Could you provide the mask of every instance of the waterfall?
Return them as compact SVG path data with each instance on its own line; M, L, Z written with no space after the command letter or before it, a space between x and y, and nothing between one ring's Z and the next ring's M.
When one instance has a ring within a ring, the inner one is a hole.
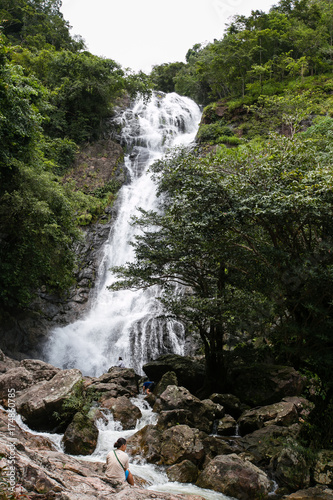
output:
M154 93L149 101L145 102L142 98L136 101L133 107L122 113L117 119L122 126L122 140L126 145L129 152L125 159L125 165L128 183L121 188L117 200L117 217L104 248L104 253L99 269L95 291L90 310L84 317L65 327L53 329L44 349L44 357L49 363L62 368L79 368L84 375L98 376L117 363L118 357L122 356L126 366L134 368L136 372L142 374L142 365L164 353L184 354L185 333L183 325L175 320L164 320L160 317L162 310L158 300L159 290L157 286L147 290L110 292L106 287L114 282L115 278L109 270L113 266L119 266L134 259L133 247L129 244L133 239L137 230L131 224L131 219L137 212L138 206L148 210L157 208L156 187L149 174L149 166L158 159L171 147L190 144L194 140L201 114L197 105L191 99L174 94Z

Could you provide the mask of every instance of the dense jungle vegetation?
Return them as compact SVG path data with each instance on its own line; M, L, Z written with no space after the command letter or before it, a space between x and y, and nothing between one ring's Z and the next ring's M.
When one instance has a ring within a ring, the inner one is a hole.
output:
M0 0L1 31L0 52L0 306L28 306L36 289L43 285L51 289L66 290L73 281L73 241L80 237L78 215L86 210L98 215L109 201L107 192L103 200L94 193L73 192L72 185L61 183L62 177L72 164L78 147L99 137L118 99L125 94L147 93L151 87L188 96L205 106L197 151L191 155L181 150L170 153L167 159L153 166L161 201L161 213L143 212L136 222L145 230L135 243L137 261L126 268L117 269L122 280L118 286L143 287L159 283L165 292L162 298L168 311L199 332L203 343L210 377L216 389L222 390L228 359L227 340L230 335L239 339L238 349L252 361L269 360L290 364L313 378L316 413L308 423L305 439L314 446L333 447L333 385L332 376L333 353L332 150L333 120L333 3L329 0L282 0L267 13L255 11L249 17L235 16L220 39L206 45L197 44L188 51L185 63L168 63L154 67L150 75L130 73L113 60L98 57L86 52L83 39L70 36L69 26L60 12L61 0ZM172 287L175 282L183 282L191 292L175 298ZM158 230L151 233L151 224Z

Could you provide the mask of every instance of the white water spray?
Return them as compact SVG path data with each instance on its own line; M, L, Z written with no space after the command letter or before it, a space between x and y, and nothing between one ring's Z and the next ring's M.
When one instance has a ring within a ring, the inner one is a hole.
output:
M133 260L133 249L130 245L136 231L131 224L131 219L137 212L138 206L148 210L156 208L156 187L147 171L150 165L162 156L168 148L179 145L188 145L194 140L201 114L199 108L191 99L174 94L154 94L148 104L141 100L137 101L132 109L125 111L119 119L122 124L122 137L130 149L130 153L124 161L130 183L121 188L117 201L118 215L105 248L104 256L100 265L94 300L88 314L83 318L63 328L56 328L51 334L44 351L44 357L49 363L62 368L78 368L86 375L98 376L108 370L122 356L126 366L134 368L137 373L142 373L142 365L148 361L168 352L184 354L184 329L182 324L176 321L162 321L159 317L162 311L158 299L159 291L157 287L144 291L131 291L125 290L111 293L106 287L114 282L115 278L109 271L109 267L122 265Z

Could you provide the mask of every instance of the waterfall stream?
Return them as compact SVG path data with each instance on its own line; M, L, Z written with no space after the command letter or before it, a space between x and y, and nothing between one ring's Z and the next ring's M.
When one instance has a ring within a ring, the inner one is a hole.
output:
M145 400L142 394L130 400L141 410L142 415L141 419L137 421L136 429L123 431L120 422L114 421L111 412L104 411L105 418L101 419L96 422L99 432L97 445L95 450L91 455L85 456L72 456L81 461L98 462L105 463L108 452L113 449L113 444L120 437L128 438L146 425L156 423L157 416ZM164 467L150 464L138 457L130 458L130 469L133 474L143 479L147 483L146 488L151 490L174 494L193 495L197 495L206 500L235 500L233 498L212 490L200 488L190 483L186 483L170 482L166 473ZM31 431L22 421L21 417L18 414L16 421L21 428L27 432L36 435L46 437L52 441L56 449L63 452L62 441L63 434L51 434L43 432Z
M162 157L168 148L180 145L188 145L193 141L196 134L201 113L197 105L190 99L173 93L167 94L154 93L149 102L139 99L132 108L125 111L117 118L122 127L122 138L129 152L125 159L126 174L129 182L121 188L117 201L117 216L104 249L104 255L100 264L97 283L90 311L81 319L65 327L53 329L44 350L44 359L53 365L63 368L79 368L84 375L98 376L107 371L122 356L126 366L133 368L137 373L142 374L142 364L165 353L183 354L185 338L183 325L175 320L164 320L160 319L161 307L157 297L159 293L158 286L144 291L127 291L109 292L106 287L116 280L108 268L118 266L133 260L133 248L129 243L133 238L136 230L131 224L131 219L137 212L137 208L141 207L147 210L156 208L156 187L148 171L150 165L156 160Z

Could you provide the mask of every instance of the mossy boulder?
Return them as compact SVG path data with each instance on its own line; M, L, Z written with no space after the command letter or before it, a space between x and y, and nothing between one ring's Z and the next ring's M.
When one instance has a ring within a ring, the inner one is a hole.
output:
M90 455L96 448L98 436L98 430L93 419L90 418L82 413L78 412L75 415L72 421L67 428L64 434L63 441L65 452L72 455Z

